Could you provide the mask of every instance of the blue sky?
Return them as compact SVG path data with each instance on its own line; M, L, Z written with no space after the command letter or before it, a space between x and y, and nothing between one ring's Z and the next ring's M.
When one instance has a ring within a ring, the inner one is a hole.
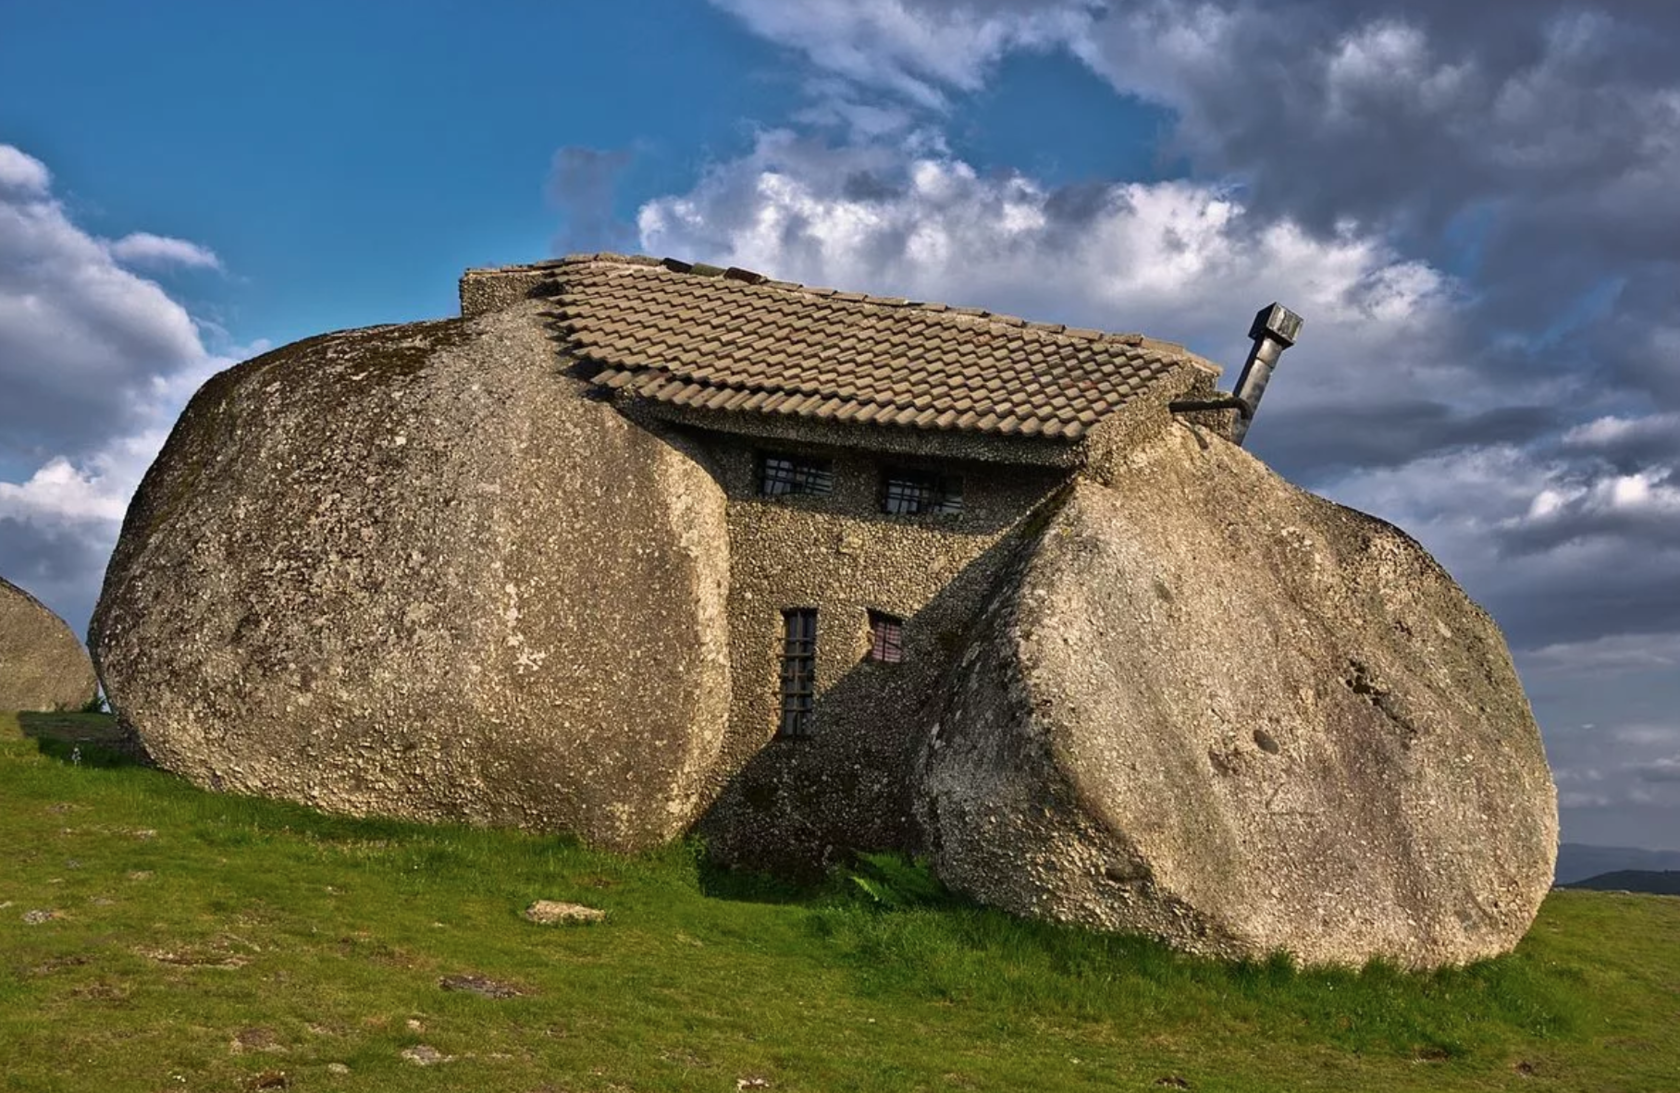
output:
M788 91L771 66L774 52L713 8L677 0L621 5L507 4L499 12L468 3L32 4L13 10L0 45L0 131L51 167L81 224L118 235L129 225L210 244L234 276L181 283L181 296L220 316L235 336L289 340L326 329L447 313L454 303L453 281L463 266L545 258L558 221L543 193L550 160L561 145L636 149L615 201L620 215L633 214L637 196L681 187L712 157L730 157L751 142L750 119Z
M184 277L171 284L179 299L228 328L233 339L287 341L323 330L445 314L455 306L454 279L463 267L547 258L566 225L546 190L552 157L565 146L629 153L611 195L613 213L627 225L647 198L686 189L708 163L733 159L751 148L755 130L784 124L802 105L799 74L780 50L722 11L692 0L641 0L630 4L305 3L22 4L0 40L0 133L49 166L83 227L115 235L141 223L151 232L201 241L215 250L233 277ZM1055 182L1150 174L1159 111L1106 93L1091 72L1041 54L1010 57L951 133L952 150L982 170L1021 168Z
M1661 0L1597 4L1534 0L839 0L644 0L634 3L11 3L0 45L0 570L83 627L129 495L181 406L204 377L256 351L324 330L450 314L463 267L526 261L574 249L628 249L745 266L790 279L935 299L1108 329L1142 329L1236 366L1254 309L1277 298L1307 316L1306 333L1273 382L1249 446L1294 481L1397 522L1422 540L1503 625L1549 743L1569 839L1680 848L1680 453L1680 6Z

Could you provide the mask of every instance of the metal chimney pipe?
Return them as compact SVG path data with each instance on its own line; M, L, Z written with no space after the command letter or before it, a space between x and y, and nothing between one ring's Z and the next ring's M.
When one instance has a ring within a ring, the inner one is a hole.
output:
M1254 346L1245 363L1233 396L1244 404L1244 412L1239 413L1233 426L1232 439L1238 446L1242 444L1273 370L1283 350L1294 344L1303 322L1302 317L1275 302L1257 313L1248 335L1254 340Z

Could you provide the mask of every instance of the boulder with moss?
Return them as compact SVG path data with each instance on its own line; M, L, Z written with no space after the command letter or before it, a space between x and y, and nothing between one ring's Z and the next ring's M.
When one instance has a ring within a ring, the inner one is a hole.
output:
M113 708L160 764L202 785L305 802L331 810L567 830L599 845L631 850L683 832L702 806L730 707L726 611L728 556L724 494L693 455L585 396L580 383L559 373L540 303L530 302L479 317L333 333L279 349L217 375L192 399L131 504L90 631L94 655Z
M78 710L94 701L97 683L92 663L86 650L66 622L27 592L0 577L0 710L40 712Z
M1292 487L1240 448L1160 416L1154 427L1082 479L1004 584L967 649L919 762L921 819L939 876L979 899L1026 915L1155 935L1185 950L1252 958L1283 949L1304 962L1356 963L1378 956L1409 966L1453 965L1506 951L1526 932L1551 882L1557 834L1556 798L1540 737L1499 630L1417 543L1389 524Z

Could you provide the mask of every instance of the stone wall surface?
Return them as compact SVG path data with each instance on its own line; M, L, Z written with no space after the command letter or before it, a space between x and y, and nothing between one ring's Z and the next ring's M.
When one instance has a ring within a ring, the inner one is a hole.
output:
M698 813L729 719L728 552L724 493L694 457L582 395L578 382L562 374L539 300L471 318L318 336L218 374L194 397L132 502L92 625L94 654L114 708L162 765L203 785L302 801L333 810L559 829L620 850L655 844L683 832Z
M67 624L28 593L0 577L0 710L44 712L81 709L96 696L96 681L93 666L85 649Z
M1499 631L1415 542L1388 524L1291 487L1240 448L1162 416L1082 478L1032 548L1020 553L960 662L942 715L919 761L919 808L937 873L979 899L1023 914L1157 935L1182 948L1226 956L1257 956L1282 949L1307 962L1359 962L1376 955L1417 967L1459 963L1509 950L1527 929L1551 880L1557 833L1555 794L1538 732Z
M925 708L938 692L984 593L992 586L1015 527L1066 478L1056 471L922 460L909 465L963 481L963 512L954 514L889 515L880 511L881 472L904 462L870 453L801 447L830 461L835 486L828 496L759 497L754 448L715 434L706 440L730 497L732 713L719 799L699 824L710 852L723 863L791 874L809 873L843 859L848 849L905 849L915 847L908 769L926 726ZM807 734L777 740L784 609L817 608L816 700ZM869 661L871 610L903 619L904 655L900 664Z

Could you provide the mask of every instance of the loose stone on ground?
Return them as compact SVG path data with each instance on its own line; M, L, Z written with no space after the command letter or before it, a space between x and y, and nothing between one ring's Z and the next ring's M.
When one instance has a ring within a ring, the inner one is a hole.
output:
M421 1044L401 1051L401 1057L419 1066L431 1066L450 1062L455 1060L456 1056L443 1054L430 1045Z
M439 988L448 991L474 993L490 999L502 999L522 996L527 992L515 985L478 975L447 975L439 980Z
M594 923L604 921L606 915L604 911L578 904L558 901L536 900L522 914L527 920L540 924Z

